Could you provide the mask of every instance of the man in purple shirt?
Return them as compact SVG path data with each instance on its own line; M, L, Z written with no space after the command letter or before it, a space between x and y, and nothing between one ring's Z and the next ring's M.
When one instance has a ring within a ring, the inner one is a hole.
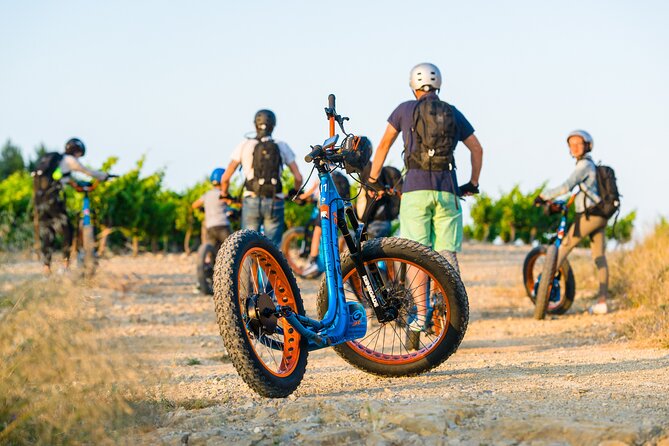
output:
M456 253L461 250L463 228L461 208L457 196L478 194L479 176L482 163L482 148L471 125L456 108L440 100L437 94L441 87L442 79L439 69L431 63L422 63L412 69L410 75L410 86L416 99L402 103L393 111L388 119L388 125L374 156L369 179L370 185L374 188L390 148L399 134L403 134L405 166L407 170L404 182L399 216L401 236L428 246L442 254L455 269L459 271ZM418 316L409 325L410 331L419 332L426 328L426 293L417 289L425 287L426 279L420 271L407 271L412 283L417 283L415 301ZM460 140L471 152L472 171L470 181L458 188L453 151Z

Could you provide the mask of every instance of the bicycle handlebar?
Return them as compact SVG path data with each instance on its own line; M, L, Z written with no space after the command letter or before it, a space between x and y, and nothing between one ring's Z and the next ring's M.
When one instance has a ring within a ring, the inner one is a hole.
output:
M80 181L70 180L70 185L78 192L90 192L96 189L101 182L101 181L97 179L91 182L87 181ZM113 178L118 178L120 175L112 174L107 174L107 180Z
M576 195L572 195L568 201L560 200L545 200L541 206L544 208L544 212L550 215L558 214L562 213L566 213L568 209L572 204Z
M316 158L322 154L323 150L322 146L318 145L310 147L313 149L310 153L305 156L305 162L310 163Z

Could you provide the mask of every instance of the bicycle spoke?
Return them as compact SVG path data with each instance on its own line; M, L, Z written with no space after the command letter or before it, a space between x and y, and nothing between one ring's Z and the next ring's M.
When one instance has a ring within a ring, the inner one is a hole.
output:
M256 256L256 265L257 271L256 271L258 282L258 293L260 293L260 288L262 288L262 292L264 293L266 289L263 279L263 272L264 272L260 263L260 259L259 256Z
M375 334L377 334L377 340L382 329L383 331L385 324L382 325L380 325L378 329L376 331L369 333L367 333L365 337L361 339L358 340L358 342L361 342L369 338Z
M378 351L375 349L377 349L378 341L380 337L381 331L381 329L379 329L378 331L377 329L377 333L376 340L374 346L374 351Z
M432 277L422 268L410 263L396 259L375 259L372 263L376 264L390 294L389 297L394 297L399 314L393 322L381 324L377 327L370 327L364 337L355 341L363 355L375 357L382 355L387 361L406 361L406 356L419 357L441 339L448 323L447 309L443 305L444 291ZM374 312L370 314L371 304L367 302L367 298L362 296L363 290L358 272L354 271L344 279L344 291L347 300L357 300L366 306L371 323L377 318ZM421 331L414 331L409 328L409 321L420 326ZM441 295L440 300L436 300L435 294Z
M399 354L400 356L402 353L402 342L401 338L397 332L397 328L396 325L398 324L392 324L391 327L392 331L394 334L393 338L391 354L394 354L395 343L395 339L399 339L400 342L398 355Z

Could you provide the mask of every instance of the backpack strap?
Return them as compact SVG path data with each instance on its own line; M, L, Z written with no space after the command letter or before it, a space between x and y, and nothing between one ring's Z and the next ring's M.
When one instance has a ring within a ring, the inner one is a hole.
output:
M593 203L593 205L596 204L596 200L592 196L583 186L585 179L578 184L580 191L584 193L583 202L584 213L587 219L589 219L590 213L586 204L586 198L589 198ZM597 164L590 158L583 158L587 161L591 162L595 169L595 179L597 182L596 174Z

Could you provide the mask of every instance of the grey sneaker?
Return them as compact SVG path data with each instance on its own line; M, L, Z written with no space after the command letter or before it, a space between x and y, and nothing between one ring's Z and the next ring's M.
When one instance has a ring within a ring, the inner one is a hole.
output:
M315 262L311 262L303 269L302 273L302 276L306 278L314 278L320 274L321 272L319 267L317 263Z
M418 321L418 319L414 319L409 325L409 330L415 332L419 332L423 331L423 324Z
M608 312L608 307L606 302L598 302L600 303L596 303L589 307L588 311L590 314L599 315L607 314Z

